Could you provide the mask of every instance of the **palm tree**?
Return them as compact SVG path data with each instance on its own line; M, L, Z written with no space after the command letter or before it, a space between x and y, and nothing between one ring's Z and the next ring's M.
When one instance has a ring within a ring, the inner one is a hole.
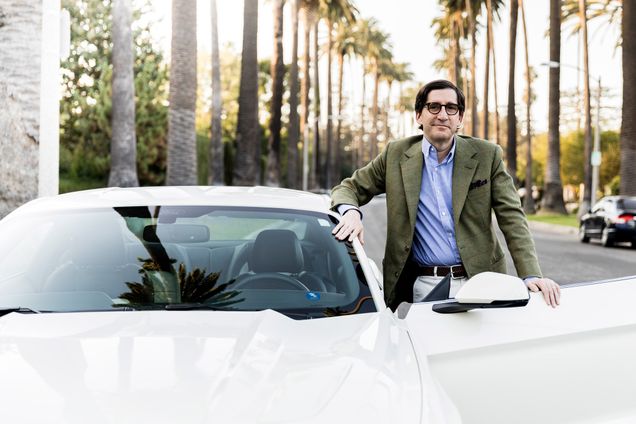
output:
M623 0L587 0L586 5L586 17L588 22L595 21L605 21L600 24L607 27L621 24L621 19L623 7ZM562 22L572 21L572 35L579 33L581 30L580 11L579 0L564 0L562 7ZM619 35L619 39L615 43L616 47L621 46L622 42Z
M560 110L560 67L551 67L549 73L549 115L548 150L547 163L545 175L544 195L542 201L542 210L546 212L567 214L563 199L563 190L560 175L560 141L559 132ZM560 62L561 6L562 0L550 0L550 62Z
M489 115L489 90L490 68L490 61L491 53L493 53L493 72L495 72L496 63L494 62L493 29L493 20L495 16L498 16L498 11L504 2L501 0L486 0L487 25L485 55L486 53L483 95L484 101L483 110L483 138L487 140L489 136L489 126L490 122ZM496 74L493 75L493 80L495 95L495 109L498 107L496 88ZM498 119L498 112L495 110L495 119ZM497 141L499 141L499 137L497 133Z
M212 83L211 120L211 135L210 146L208 154L208 185L222 185L224 182L224 160L222 138L222 129L221 125L222 119L221 75L220 68L220 60L218 36L218 24L216 0L211 0L211 65Z
M309 95L311 78L310 73L310 36L313 25L314 15L317 4L311 0L301 0L300 9L303 22L304 40L303 67L303 74L301 82L301 103L300 128L303 140L303 155L306 155L309 147L308 133L309 128L307 126L309 122Z
M269 150L267 180L267 184L273 186L280 186L280 143L281 121L281 112L283 92L283 80L285 71L285 67L283 61L283 14L284 0L274 0L273 6L274 20L274 47L271 64L272 88L272 97L270 111L270 120L269 127L270 131L269 142Z
M335 141L334 145L335 155L334 165L331 172L334 177L332 181L339 181L340 166L342 159L341 137L343 104L343 85L344 65L345 57L360 53L360 49L356 39L354 27L350 25L340 24L338 26L333 48L337 55L338 61L338 79L337 112L338 118L336 128ZM355 152L355 149L351 148L352 152ZM352 163L355 163L355 159Z
M38 176L39 152L41 139L40 130L40 105L42 100L38 84L42 78L40 66L34 66L32 54L25 54L32 51L33 46L42 46L42 2L26 2L4 1L0 9L0 36L1 42L0 57L0 102L2 109L0 116L0 126L2 134L0 138L0 149L2 156L0 163L0 217L4 216L20 205L38 196ZM56 170L50 173L55 178L58 174Z
M579 13L580 25L582 33L583 43L583 48L584 92L585 123L584 138L584 190L583 201L579 208L579 215L586 213L591 206L591 187L592 183L591 162L592 140L591 117L590 92L589 79L589 49L587 29L586 0L579 0Z
M370 49L371 37L372 32L376 31L378 25L376 20L372 18L366 19L360 21L357 27L358 42L360 49L360 53L362 60L362 86L360 112L360 121L359 126L360 128L358 140L357 161L354 161L355 166L358 167L365 161L364 146L364 137L366 134L365 118L366 100L366 77L369 70L368 68L367 55Z
M242 52L238 119L236 141L236 156L233 174L233 181L235 185L252 185L258 182L260 151L260 128L258 116L258 74L257 51L258 9L258 0L245 0L244 5L243 45Z
M462 86L461 76L460 47L459 32L457 19L458 15L461 23L461 11L447 8L446 13L443 15L433 19L432 24L435 31L434 34L435 38L440 44L444 46L444 50L442 58L434 62L434 67L439 70L447 69L448 75L448 79L458 86Z
M527 28L523 0L519 0L519 6L521 10L522 26L523 30L526 71L526 135L527 157L525 183L524 210L527 214L531 214L535 212L534 201L532 194L532 168L531 129L531 104L532 100L531 83L532 79L530 66L529 63L529 47L527 37Z
M411 104L414 97L409 96L407 102L408 106L404 104L403 100L404 94L404 83L410 81L414 78L414 74L409 68L409 63L399 63L396 67L396 81L398 82L399 86L398 104L396 106L399 114L398 127L399 129L401 126L401 132L398 128L398 134L403 137L405 132L403 121L403 116L406 110L411 110L412 106Z
M471 55L470 68L471 82L469 86L469 91L468 96L470 100L471 135L476 136L478 132L478 116L476 90L476 47L477 43L476 39L477 29L476 20L478 7L474 6L481 6L481 0L474 2L471 0L467 0L465 4L469 26L469 34L471 38Z
M321 179L322 174L320 171L322 167L321 159L320 132L320 123L321 109L319 60L319 41L318 43L320 17L316 13L312 26L314 35L313 38L313 56L312 65L314 77L313 78L313 89L312 108L314 112L312 131L313 138L312 138L314 166L310 175L310 187L315 188L324 187L323 182Z
M620 139L621 155L620 178L620 193L626 195L636 195L636 168L634 164L636 160L636 107L633 100L636 93L636 6L632 1L625 1L623 5L622 28L622 45L623 101L621 131Z
M495 136L495 143L500 144L499 118L498 107L498 92L497 88L496 59L493 30L493 13L492 0L487 0L486 4L487 6L487 24L489 29L488 33L489 43L493 65L492 71L493 75L494 100L495 104L494 116Z
M289 130L288 128L289 137L287 145L287 187L296 188L300 188L300 181L298 171L298 143L300 136L298 109L298 93L299 89L298 70L298 26L299 0L292 0L292 23L292 55L290 68L289 85L289 105L290 109L289 120Z
M516 150L517 144L517 123L515 105L515 88L516 46L517 31L518 11L518 0L511 0L510 9L509 55L508 101L507 108L507 136L506 155L507 169L517 186L517 154Z
M167 185L193 185L197 184L196 159L196 139L195 126L197 50L196 35L196 0L172 0L172 29L169 105L168 154L167 176L166 181Z
M324 181L327 188L332 187L332 180L334 164L332 158L332 151L334 150L333 131L333 105L332 74L332 55L334 50L333 45L333 29L334 25L342 26L343 25L349 26L354 24L358 12L356 8L350 0L322 0L321 4L322 14L326 19L328 33L327 50L326 48L328 62L327 67L327 120L326 143L326 163L324 167Z
M366 53L371 60L371 73L374 77L374 86L371 117L372 121L372 128L370 142L370 158L374 158L377 154L378 116L378 103L381 62L392 60L393 55L389 49L389 35L380 30L371 31L370 38L369 49Z
M486 32L485 59L485 64L483 94L483 127L482 138L488 141L489 135L489 84L490 72L491 32L492 32L490 16L491 12L490 7L487 6L487 15L488 15ZM490 1L487 1L487 5L489 5Z
M112 57L113 64L112 97L112 114L111 167L108 186L135 187L139 185L136 166L135 104L135 94L133 68L134 58L132 36L132 7L131 0L114 0L112 7L112 38L113 42Z
M563 20L566 21L577 17L577 22L574 26L574 31L579 33L583 41L584 61L583 65L584 79L584 106L585 110L584 149L584 183L583 200L579 208L579 214L585 213L591 206L591 184L592 180L591 169L592 131L591 126L591 113L589 79L588 39L587 32L587 22L592 19L596 19L605 18L608 24L612 24L620 19L621 11L625 2L621 0L564 0ZM622 41L618 39L616 46L620 45Z

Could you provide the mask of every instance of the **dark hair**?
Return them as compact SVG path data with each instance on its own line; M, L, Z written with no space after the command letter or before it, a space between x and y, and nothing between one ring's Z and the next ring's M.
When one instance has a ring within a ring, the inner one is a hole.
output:
M415 102L415 106L414 106L416 114L420 114L427 102L427 97L430 92L434 90L451 89L456 92L459 109L459 113L463 115L465 108L465 97L462 91L450 81L446 80L435 80L426 84L418 91Z

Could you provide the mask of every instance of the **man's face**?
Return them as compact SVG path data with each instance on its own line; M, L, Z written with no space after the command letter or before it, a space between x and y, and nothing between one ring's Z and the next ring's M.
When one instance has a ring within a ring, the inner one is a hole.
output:
M449 115L445 107L442 107L440 111L436 114L430 112L425 106L420 113L416 115L416 121L422 125L424 134L426 138L438 151L450 148L454 134L457 132L463 120L463 113L459 112L453 115ZM452 89L448 88L446 89L432 90L428 95L426 101L427 104L437 103L441 105L458 105L457 93Z

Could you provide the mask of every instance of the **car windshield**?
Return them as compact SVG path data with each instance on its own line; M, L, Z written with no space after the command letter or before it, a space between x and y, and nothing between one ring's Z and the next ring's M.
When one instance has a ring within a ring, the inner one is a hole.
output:
M20 307L43 311L170 309L211 309L249 311L273 309L294 318L314 318L376 311L355 253L350 245L336 240L331 234L336 219L327 214L277 209L194 206L143 206L24 215L3 221L0 226L0 308Z

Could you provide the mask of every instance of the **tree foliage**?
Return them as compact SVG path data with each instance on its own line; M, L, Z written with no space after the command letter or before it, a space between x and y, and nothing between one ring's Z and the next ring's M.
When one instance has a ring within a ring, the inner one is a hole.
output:
M105 187L110 164L111 114L112 49L111 30L111 2L107 0L63 0L62 5L71 14L71 43L70 56L62 64L63 90L60 108L60 173L63 178L96 180ZM149 32L150 21L133 29L133 38L135 50L136 127L137 139L137 166L141 185L162 185L165 177L167 121L167 70L160 49L154 44ZM148 6L136 4L133 21L137 22Z

